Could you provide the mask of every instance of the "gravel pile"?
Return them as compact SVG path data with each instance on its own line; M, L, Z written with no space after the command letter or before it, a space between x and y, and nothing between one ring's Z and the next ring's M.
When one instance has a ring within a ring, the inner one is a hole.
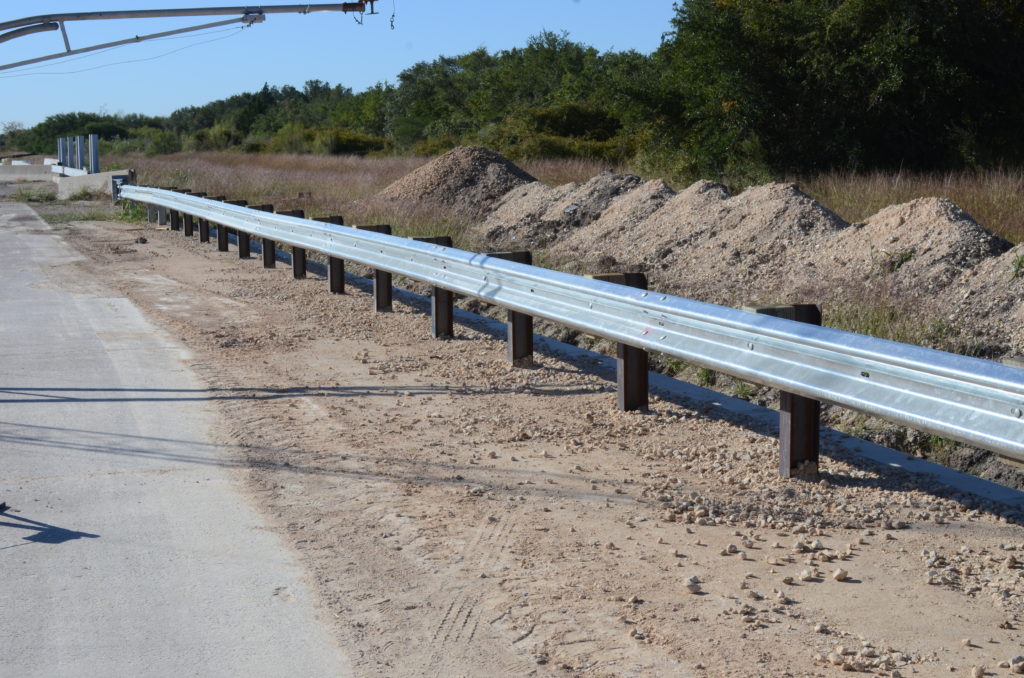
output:
M538 182L502 156L482 148L458 148L397 181L379 194L382 200L432 204L456 209L476 219L472 234L480 249L542 249L553 266L580 273L645 271L653 289L729 306L752 302L849 304L884 295L946 319L951 327L965 328L982 354L1024 353L1024 303L1020 302L1024 279L1024 253L981 226L959 207L944 198L923 198L885 208L863 222L851 225L790 183L774 183L752 187L733 197L722 184L701 180L677 193L661 180L644 182L634 175L605 172L581 185L572 183L553 188Z
M983 228L958 206L946 199L929 197L887 207L860 224L856 224L836 238L833 246L836 264L863 275L891 275L897 284L935 292L947 286L960 275L984 260L1000 255L1011 247L1010 243Z
M482 147L459 147L415 170L382 190L376 197L381 203L397 203L404 206L412 204L424 204L448 208L469 216L481 216L492 210L497 201L509 191L519 186L535 181L532 176L501 155Z
M515 193L505 199L496 211L488 216L479 232L488 246L506 245L513 243L529 243L529 247L547 247L565 238L569 234L594 222L615 199L639 185L642 180L637 176L607 171L599 175L582 185L568 184L555 189L534 189L518 200Z

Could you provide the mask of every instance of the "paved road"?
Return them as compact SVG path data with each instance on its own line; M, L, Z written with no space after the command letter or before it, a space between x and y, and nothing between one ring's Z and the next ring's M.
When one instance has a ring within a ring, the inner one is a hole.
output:
M0 239L4 262L0 269L0 500L13 506L0 520L0 676L13 678L179 676L307 677L352 675L348 661L315 616L314 606L292 554L263 525L255 509L239 491L239 476L230 456L206 439L211 417L205 393L182 364L183 349L147 322L127 300L105 295L97 282L73 278L67 265L75 253L25 205L0 202Z

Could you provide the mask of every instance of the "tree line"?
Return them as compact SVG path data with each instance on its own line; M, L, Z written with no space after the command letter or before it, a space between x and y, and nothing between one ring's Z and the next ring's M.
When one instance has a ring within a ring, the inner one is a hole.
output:
M97 132L112 149L161 153L210 150L339 154L439 153L460 144L482 144L512 157L587 157L628 164L636 170L682 180L701 177L744 183L782 174L835 169L941 169L1020 164L1024 150L1024 86L1018 76L1024 66L1024 7L1016 0L689 0L675 4L675 15L654 53L601 52L558 33L544 32L529 39L525 46L493 53L483 49L415 64L390 81L360 91L311 79L300 88L264 86L261 90L178 110L165 117L62 113L28 129L7 129L3 143L33 152L51 152L57 136Z

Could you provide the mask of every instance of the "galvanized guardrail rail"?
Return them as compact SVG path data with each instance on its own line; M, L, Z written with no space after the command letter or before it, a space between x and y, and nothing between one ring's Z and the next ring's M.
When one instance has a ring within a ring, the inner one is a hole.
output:
M831 403L996 452L1010 459L1024 463L1024 370L998 363L743 311L528 265L496 257L370 231L266 212L166 190L135 186L121 186L120 197L176 211L271 241L314 251L427 283L439 289L475 297L518 313L535 316L631 346L672 356L795 395Z

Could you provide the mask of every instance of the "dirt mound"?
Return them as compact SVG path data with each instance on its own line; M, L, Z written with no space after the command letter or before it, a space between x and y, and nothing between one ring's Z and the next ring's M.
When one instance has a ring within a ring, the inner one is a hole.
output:
M1020 244L996 257L991 257L964 274L954 293L950 294L953 300L953 309L950 313L950 319L955 322L969 321L979 353L986 353L989 346L997 348L993 353L1002 353L1004 348L1011 355L1024 356L1024 244Z
M573 260L585 268L605 268L612 259L623 269L647 271L652 287L702 300L730 303L758 298L780 286L794 288L793 271L803 268L804 250L814 250L820 243L848 225L792 184L770 184L751 188L737 196L730 196L724 185L701 180L673 197L657 184L640 187L651 194L652 209L646 219L617 219L620 209L617 202L607 210L608 220L600 219L574 233L571 238L554 250L563 261ZM626 195L622 199L621 214L635 213L638 206L632 203L634 196Z
M837 264L866 276L893 276L894 282L933 292L947 286L963 272L972 268L980 262L1003 253L1012 245L981 226L959 207L947 199L930 197L884 208L861 224L856 224L837 238L832 246Z
M536 181L533 177L501 155L482 147L459 147L420 167L387 187L377 194L376 199L383 202L428 204L452 209L469 216L481 216L491 210L501 197L516 187Z
M546 247L566 236L570 232L585 226L598 219L604 210L619 196L638 186L642 181L638 176L607 171L580 185L570 184L554 189L534 187L526 190L522 195L512 192L485 220L479 232L488 247L503 247L515 243L528 243L530 247Z
M474 235L483 248L529 247L533 244L523 239L524 235L533 231L540 218L552 204L579 187L579 184L572 183L553 188L537 181L512 189L500 199L485 220L474 228Z
M636 237L639 225L652 214L661 208L675 193L663 180L652 180L639 185L619 197L595 220L587 227L573 231L550 248L549 253L557 260L575 259L579 253L584 253L587 259L605 267L616 266L621 252L608 250L608 243L617 243L629 237Z

